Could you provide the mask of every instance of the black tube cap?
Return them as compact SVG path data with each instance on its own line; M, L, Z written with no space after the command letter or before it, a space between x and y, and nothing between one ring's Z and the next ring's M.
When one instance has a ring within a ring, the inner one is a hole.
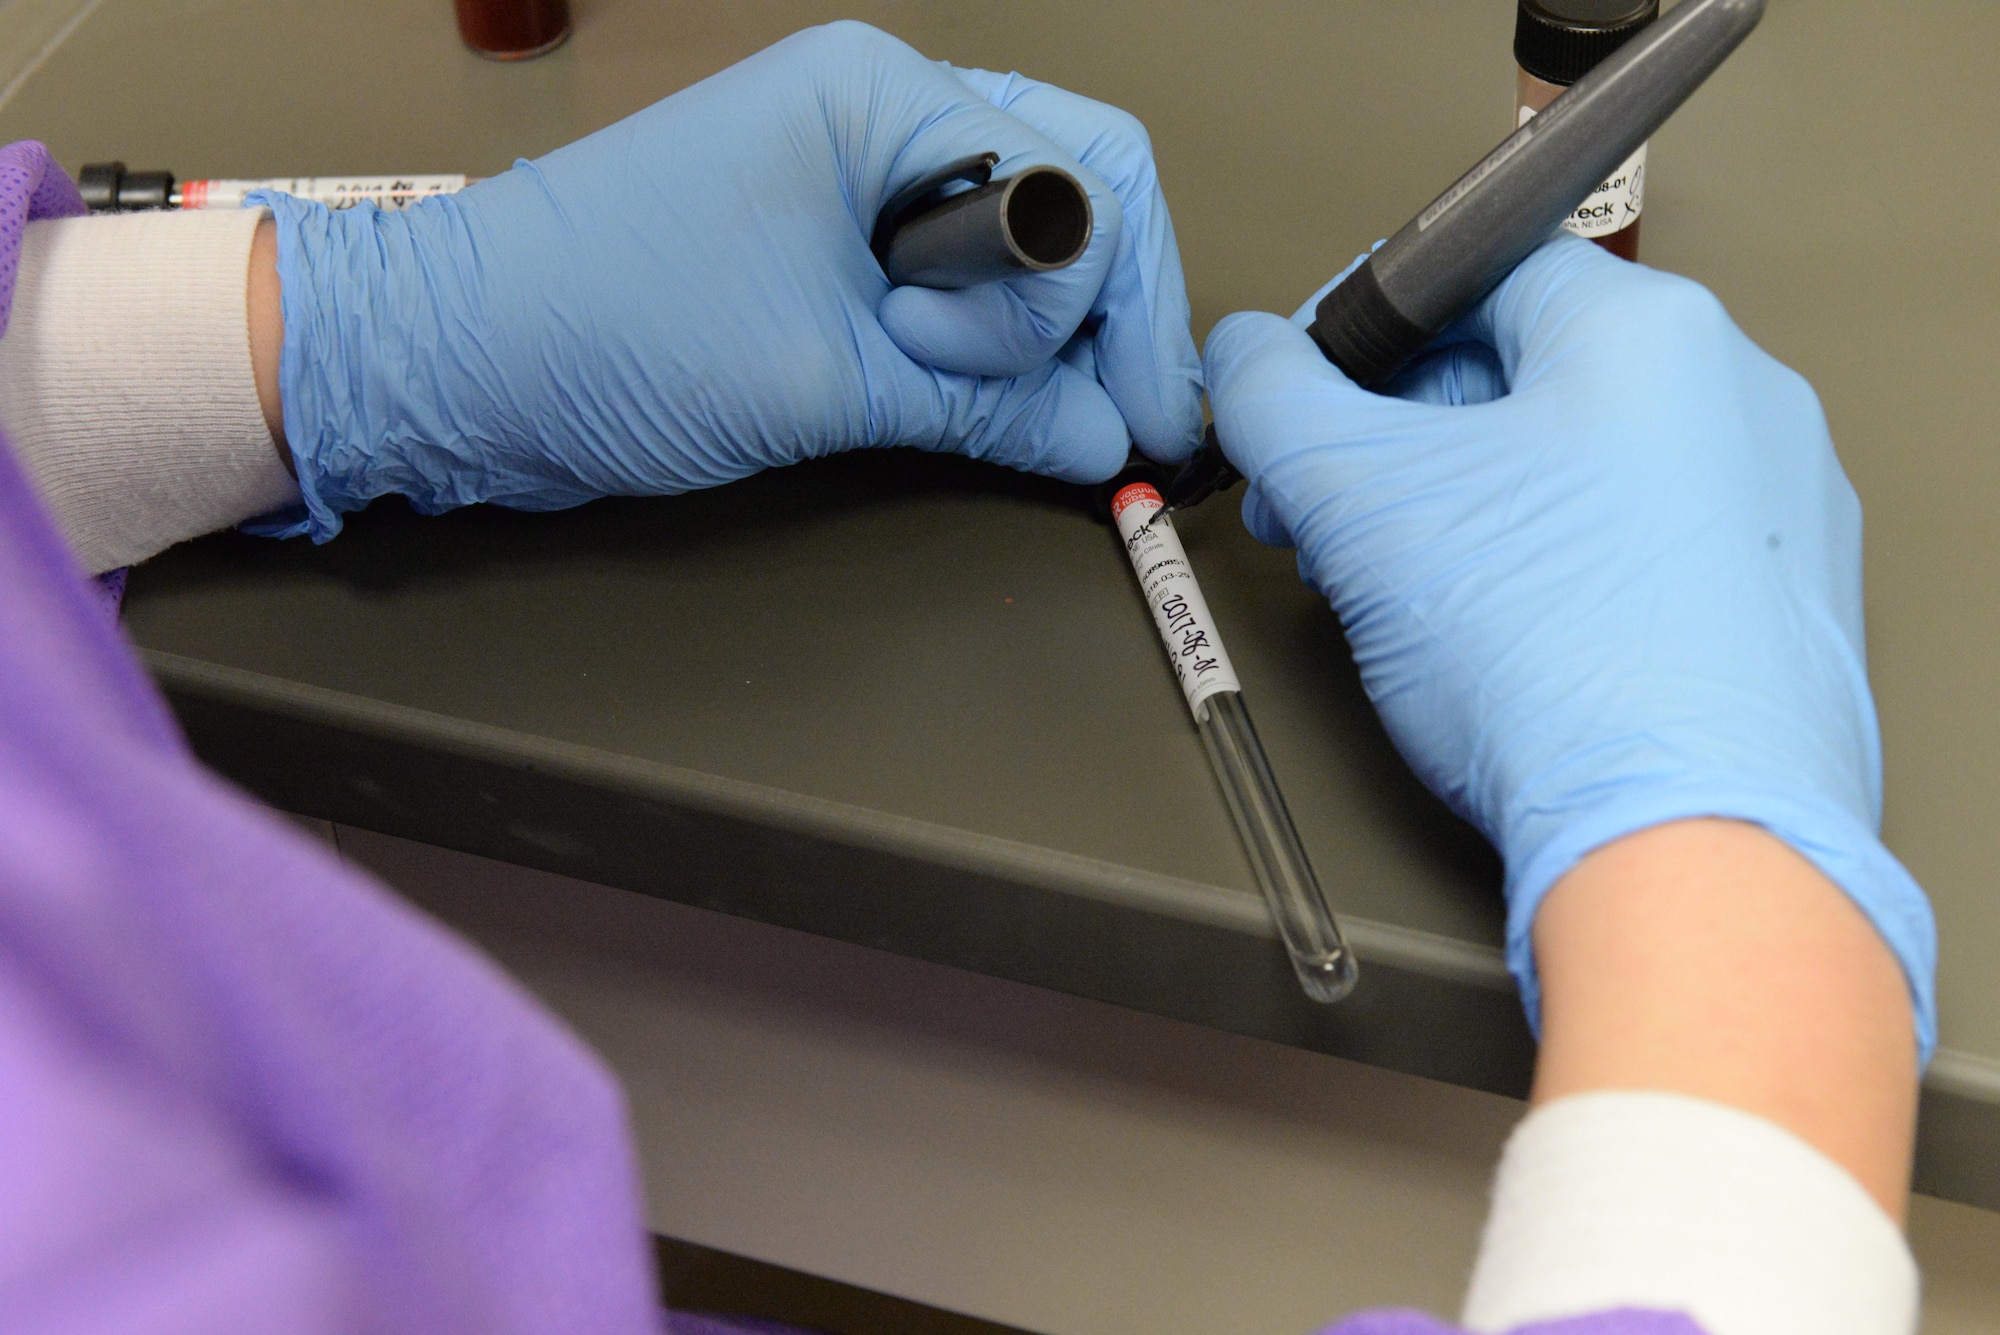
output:
M93 211L112 211L118 208L118 190L127 168L123 161L87 164L80 171L77 181L80 193L87 207Z
M162 209L171 207L175 179L172 173L161 171L126 171L119 185L116 205L120 211Z
M85 164L78 176L79 190L87 207L93 211L106 212L169 208L173 206L174 174L163 171L130 171L122 161Z
M1570 86L1658 17L1660 0L1519 0L1514 48L1515 60L1531 75L1548 83Z

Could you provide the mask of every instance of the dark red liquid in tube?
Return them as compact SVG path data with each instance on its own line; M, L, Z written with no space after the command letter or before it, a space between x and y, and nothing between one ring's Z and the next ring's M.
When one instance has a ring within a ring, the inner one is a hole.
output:
M561 44L572 30L568 0L455 0L458 26L463 39L474 51L494 59L521 59L539 55Z

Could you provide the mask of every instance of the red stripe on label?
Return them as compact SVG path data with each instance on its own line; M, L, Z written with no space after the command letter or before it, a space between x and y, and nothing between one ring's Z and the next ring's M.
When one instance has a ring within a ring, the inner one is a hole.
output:
M1139 482L1127 485L1116 493L1111 502L1111 513L1114 520L1126 509L1136 504L1148 503L1157 508L1164 508L1164 501L1158 490L1150 484Z

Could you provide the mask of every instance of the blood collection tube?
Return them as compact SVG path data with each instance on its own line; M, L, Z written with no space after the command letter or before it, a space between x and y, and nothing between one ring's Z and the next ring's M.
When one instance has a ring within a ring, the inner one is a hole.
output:
M171 171L129 171L122 161L85 164L78 176L79 190L88 208L99 213L177 208L192 209L241 207L246 196L257 190L273 190L342 210L366 201L384 209L402 209L423 198L458 191L476 179L460 174L283 178L215 178L178 181Z
M571 22L568 0L455 0L457 21L462 40L476 53L497 60L523 60L553 50L570 36Z
M323 204L332 209L345 209L366 201L386 210L406 208L422 198L459 191L476 178L453 174L426 175L285 178L250 179L220 178L184 181L173 194L173 206L186 209L241 207L246 196L257 190L272 190Z
M1117 488L1110 501L1111 514L1175 672L1268 910L1303 989L1315 1002L1336 1002L1351 992L1358 978L1357 964L1324 897L1245 704L1238 681L1159 490L1141 480Z
M1524 125L1588 72L1659 17L1659 0L1519 0L1514 47L1517 66L1516 127ZM1577 207L1561 226L1625 259L1637 260L1648 146L1643 143Z

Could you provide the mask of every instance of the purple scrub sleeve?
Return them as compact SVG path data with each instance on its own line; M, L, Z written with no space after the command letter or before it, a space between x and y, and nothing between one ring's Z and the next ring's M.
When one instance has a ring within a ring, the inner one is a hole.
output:
M485 960L201 768L14 461L0 446L0 1146L0 1305L8 1331L88 1335L115 1330L650 1333L659 1329L633 1157L616 1082L574 1038ZM25 221L83 212L80 198L38 143L0 148L0 319L10 298Z

